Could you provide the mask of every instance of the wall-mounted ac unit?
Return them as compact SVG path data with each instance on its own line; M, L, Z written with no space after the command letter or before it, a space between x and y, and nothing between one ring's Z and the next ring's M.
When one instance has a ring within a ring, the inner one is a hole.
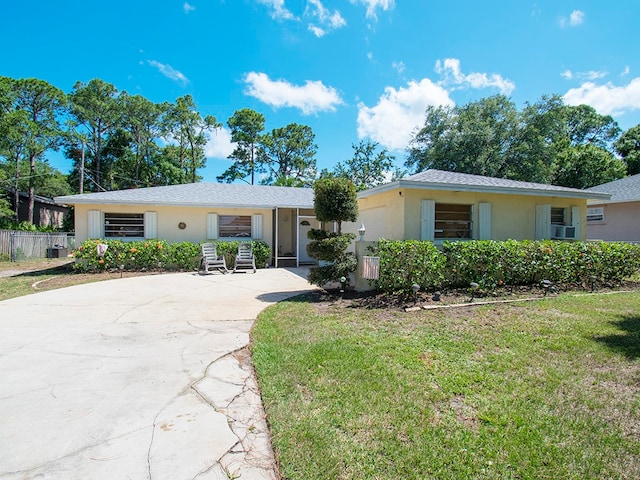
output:
M576 227L574 226L556 225L552 225L552 239L576 239Z

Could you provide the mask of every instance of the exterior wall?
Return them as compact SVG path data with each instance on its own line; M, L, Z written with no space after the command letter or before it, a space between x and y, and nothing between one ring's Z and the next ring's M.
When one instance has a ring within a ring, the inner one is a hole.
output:
M273 232L272 228L273 222L271 209L258 209L254 210L242 209L220 209L189 207L173 207L146 205L137 206L125 205L87 205L77 204L75 208L75 220L76 240L79 244L88 238L88 210L99 210L103 213L141 213L152 211L157 213L157 237L173 243L186 241L197 243L207 240L207 214L214 213L221 215L245 215L262 214L263 226L262 239L273 248L272 242ZM186 224L186 228L181 230L178 226L182 222Z
M523 240L535 238L536 206L549 204L553 207L567 208L569 213L572 207L580 207L580 229L577 233L578 239L586 240L586 199L499 194L475 192L432 190L396 190L379 193L366 199L359 199L360 211L360 221L364 222L367 230L366 240L376 240L381 237L392 240L421 239L421 200L434 200L438 203L445 203L473 205L473 238L479 238L478 203L491 203L491 240Z
M640 223L638 219L640 215L640 202L627 202L623 203L601 204L588 204L589 207L604 207L604 222L592 223L587 223L587 238L591 240L620 241L640 242Z
M380 238L391 240L400 240L405 239L405 227L404 223L405 211L405 204L404 191L402 196L398 190L391 190L365 198L358 199L359 213L358 221L354 224L355 228L353 233L357 233L358 228L364 223L366 230L366 240L376 241Z

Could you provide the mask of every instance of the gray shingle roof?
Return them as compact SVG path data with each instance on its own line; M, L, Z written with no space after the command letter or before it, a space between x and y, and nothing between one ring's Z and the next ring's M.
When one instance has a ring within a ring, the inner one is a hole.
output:
M390 183L361 193L360 197L365 197L372 193L387 190L391 188L415 188L441 190L451 190L511 194L548 196L558 196L574 198L600 198L607 199L609 195L595 190L590 191L538 183L518 181L460 173L430 169Z
M312 188L303 188L272 186L233 184L205 183L198 183L153 187L55 197L56 202L70 205L81 204L103 204L148 205L242 208L268 208L279 207L302 208L313 208L314 202L314 194Z
M601 192L605 192L611 194L611 198L608 202L625 202L640 201L640 173L632 176L627 177L607 183L593 187L587 190L593 190Z

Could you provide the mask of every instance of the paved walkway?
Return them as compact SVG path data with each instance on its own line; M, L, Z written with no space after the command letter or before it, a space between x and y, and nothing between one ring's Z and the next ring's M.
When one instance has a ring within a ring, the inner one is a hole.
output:
M247 349L250 329L258 313L271 304L310 289L304 270L271 269L230 275L168 274L120 279L49 291L0 302L0 480L29 479L190 479L213 480L238 478L256 480L277 478L267 429Z

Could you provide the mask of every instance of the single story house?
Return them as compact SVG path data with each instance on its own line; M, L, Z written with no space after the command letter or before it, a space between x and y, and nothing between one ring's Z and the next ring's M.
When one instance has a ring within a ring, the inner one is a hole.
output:
M492 239L569 239L584 240L586 236L586 212L588 199L602 201L610 199L609 193L433 170L429 170L358 193L359 217L357 223L343 223L343 230L356 233L360 225L365 224L367 240L387 239L392 240L430 240L437 244L447 240ZM274 252L272 262L275 266L295 264L314 263L306 251L308 229L322 227L314 212L314 193L311 188L211 183L186 184L55 197L55 202L75 206L76 240L78 244L89 238L140 239L161 238L171 242L202 242L206 240L264 240Z
M587 238L595 240L640 242L640 223L638 219L640 215L640 174L627 177L591 188L587 190L610 193L610 199L593 199L588 201L587 210Z
M274 265L310 263L314 260L308 256L306 250L308 229L321 227L315 217L313 189L306 188L234 184L204 183L185 184L93 193L56 197L57 202L75 206L75 231L77 245L89 238L136 240L158 238L173 242L187 241L197 243L207 240L261 240L266 242L275 254L271 261Z
M587 200L608 200L611 194L592 190L588 191L551 185L509 180L430 169L359 193L358 202L360 211L358 225L365 224L367 241L382 238L390 240L429 240L439 244L446 240L490 239L494 240L559 239L586 240Z

